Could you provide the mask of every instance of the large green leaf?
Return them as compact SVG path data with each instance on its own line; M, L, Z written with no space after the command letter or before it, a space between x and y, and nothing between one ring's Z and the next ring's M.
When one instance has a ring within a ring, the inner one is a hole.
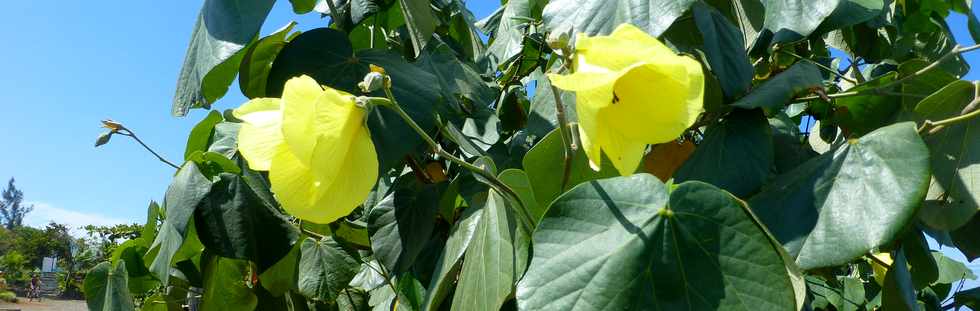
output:
M734 103L734 106L747 109L762 108L772 109L780 107L789 103L796 95L813 88L822 86L822 82L823 78L818 67L811 63L805 62L799 62L791 67L787 70L764 82L749 93Z
M116 263L125 262L127 268L129 293L137 295L144 295L152 290L156 289L160 284L157 280L153 278L144 261L143 256L148 250L151 242L141 237L124 242L116 247L111 256L111 262Z
M185 116L189 108L208 107L225 94L236 75L244 53L242 49L258 35L259 31L274 3L274 0L206 0L197 20L178 80L172 111L174 116Z
M367 221L371 244L375 259L381 262L391 272L397 274L408 271L432 237L441 190L439 185L420 183L414 174L406 174L395 181L394 189L387 196L371 209Z
M764 44L794 41L811 34L837 7L840 2L849 0L762 0L765 9L764 28L774 37Z
M171 265L175 256L181 248L185 238L189 236L188 224L191 220L195 210L200 201L204 199L211 190L212 182L202 175L194 162L187 162L177 173L167 191L165 200L166 216L158 234L150 247L147 258L152 258L152 262L149 268L161 282L163 285L167 285L170 275Z
M980 239L976 239L980 234L980 213L976 213L967 224L949 233L954 244L970 261L980 258Z
M744 45L741 49L745 50L752 46L759 34L763 29L765 11L761 0L707 0L706 2L720 11L727 17L737 25L744 37Z
M301 243L301 254L299 262L299 274L297 287L300 293L312 300L332 304L340 293L353 278L360 268L358 255L351 250L344 248L331 237L327 237L319 242L310 238L304 239Z
M259 302L252 288L252 272L247 261L224 258L213 256L204 267L204 291L201 301L201 310L215 311L226 310L254 310Z
M524 204L525 208L536 222L543 216L546 206L540 205L534 195L533 189L527 175L524 171L517 169L507 169L500 173L498 177L501 181L515 191Z
M514 206L508 206L509 201L492 189L487 198L486 205L481 209L482 214L474 230L472 239L467 248L452 304L453 310L499 310L508 297L513 295L515 286L527 267L530 244L530 232L525 232L513 210Z
M882 292L882 310L894 310L909 311L918 310L916 299L916 295L911 274L908 268L908 263L905 255L903 251L899 250L892 265L888 270L885 277Z
M534 257L526 275L518 286L517 299L521 310L624 310L628 309L687 310L790 310L796 305L794 290L777 245L753 218L747 208L731 195L705 183L691 182L682 184L671 192L669 202L666 186L650 174L599 180L577 186L554 201L534 234Z
M211 111L205 118L194 126L188 136L184 157L185 161L189 159L191 155L197 151L202 152L206 151L210 142L215 125L216 125L224 120L220 112L215 111Z
M84 283L84 291L87 305L89 310L102 311L122 311L135 310L133 303L133 299L128 290L128 275L124 261L120 261L114 266L109 262L103 262L90 269L86 275Z
M884 127L857 139L852 139L784 174L777 177L758 194L749 200L749 205L795 259L800 268L807 269L843 264L889 242L910 220L925 194L929 176L928 150L919 136L913 123L907 122Z
M486 204L468 207L463 213L459 220L452 228L443 251L438 260L425 299L425 310L438 310L439 306L451 291L456 280L456 276L462 266L460 260L471 242L477 227L483 215L483 210ZM485 197L487 193L483 192L483 202L487 202Z
M581 147L572 156L568 181L566 187L562 189L562 181L565 168L564 161L564 149L560 133L556 129L543 138L526 154L523 160L523 165L529 179L536 198L540 206L548 206L551 201L565 190L570 189L576 185L584 182L601 178L613 177L620 175L604 155L602 169L598 172L592 170L589 165L587 157Z
M249 98L265 97L269 72L276 57L289 40L297 34L290 34L297 22L290 22L290 23L271 34L257 41L256 43L249 46L244 55L239 70L239 86L242 93Z
M523 47L522 44L526 33L525 29L540 17L544 6L549 1L539 0L512 0L503 5L497 26L493 31L493 39L490 43L486 51L486 55L490 62L495 65L499 65L509 59L520 53Z
M590 35L605 35L610 33L618 26L623 23L630 23L644 30L654 36L658 36L662 33L696 1L693 0L551 0L545 7L543 13L544 24L551 31L562 31L569 29Z
M980 209L980 141L976 137L976 133L980 128L980 120L975 119L953 125L925 138L930 150L930 162L932 167L933 177L925 203L918 217L931 227L943 230L952 230L965 225ZM970 103L975 99L976 86L968 81L956 80L920 102L915 108L915 112L927 120L940 120L958 115Z
M849 136L861 136L882 126L892 123L895 115L901 108L901 98L894 96L870 95L839 98L834 101L835 109L833 119L845 132ZM892 72L847 90L856 92L865 91L883 86L898 80L898 73ZM892 91L889 89L882 89L886 91Z
M931 253L938 268L938 276L934 284L952 284L964 279L972 280L976 280L977 277L970 268L964 264L946 256L941 251L933 251Z
M947 72L940 70L931 70L921 75L916 75L902 84L902 93L913 94L921 96L929 96L951 83L955 81L959 81L956 77ZM923 69L931 63L922 59L911 59L900 64L898 70L900 78L905 78L913 75L917 72ZM920 98L909 96L902 97L904 107L910 108L914 107L925 98Z
M772 132L766 118L760 109L750 110L736 109L721 122L708 127L704 138L699 146L674 175L676 182L695 180L706 182L728 191L737 196L744 197L754 193L768 179L773 162L773 149Z
M399 0L411 40L414 51L414 55L418 56L429 40L437 26L437 22L434 17L428 0Z
M300 257L301 247L301 243L295 243L290 251L278 262L258 275L261 284L268 292L274 296L280 296L291 290L296 289L298 276L298 262Z
M754 70L744 49L745 44L743 35L738 28L717 10L702 2L696 2L693 7L694 18L704 40L704 51L713 73L718 79L726 97L733 98L740 96L751 86Z
M435 127L433 112L447 101L438 88L440 84L434 75L407 62L400 56L392 52L374 49L359 50L355 55L350 42L345 34L334 29L318 28L303 33L289 42L273 63L266 88L267 96L275 97L280 95L285 82L290 78L302 75L309 75L324 85L353 94L361 94L355 85L370 71L369 63L382 67L392 79L394 96L405 111L425 130L434 131ZM379 159L379 169L384 172L399 165L406 155L420 148L424 142L395 112L380 108L372 111L368 119L368 123ZM383 97L383 93L379 91L371 95Z
M209 251L222 257L249 260L257 264L258 272L266 270L277 262L289 252L298 235L297 231L283 214L276 207L263 201L246 182L244 178L238 175L222 173L208 195L198 206L195 213L195 220L199 238Z
M798 122L794 122L789 116L782 112L773 117L768 119L772 129L773 137L774 167L777 174L785 173L790 171L818 154L808 144L804 142Z

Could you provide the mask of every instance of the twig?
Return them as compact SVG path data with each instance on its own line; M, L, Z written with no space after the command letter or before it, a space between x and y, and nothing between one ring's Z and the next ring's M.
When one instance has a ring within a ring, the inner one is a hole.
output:
M112 123L119 127L113 129L113 132L120 135L127 136L132 138L153 155L160 161L174 168L179 170L181 168L172 162L169 161L163 157L146 144L131 130L125 127L120 124L114 122Z
M980 81L974 81L974 98L960 113L960 115L938 121L927 120L918 128L918 132L920 135L928 132L929 135L934 134L943 129L951 125L970 120L980 115L980 109L977 109L980 104Z
M836 70L826 66L820 63L808 58L806 58L792 52L785 50L778 50L778 52L782 52L799 59L805 61L809 62L824 70L829 72L840 78L853 84L857 84L858 81L847 77Z
M886 268L886 269L890 269L891 267L891 265L885 262L873 254L869 254L866 256L876 263Z
M494 175L481 168L467 162L446 151L402 109L393 95L389 82L385 82L383 89L388 99L378 98L374 98L376 103L393 110L433 149L434 153L478 175L486 180L499 191L515 200L519 206L514 209L520 217L522 226L530 232L534 228L535 220L530 215L520 197L516 192L507 185L501 181Z
M559 90L552 84L550 84L553 94L556 107L556 115L558 123L558 128L563 144L563 173L560 185L560 192L566 189L570 175L572 159L577 147L574 143L573 135L575 134L568 125L565 109ZM561 66L558 71L561 72L566 68L569 61L568 57L563 57ZM562 54L567 56L571 52L565 49Z
M958 45L948 52L932 63L909 75L897 80L872 88L856 91L851 91L832 94L828 94L827 97L832 98L836 98L867 95L887 95L917 97L922 95L894 92L890 91L891 88L906 82L924 74L936 68L944 62L951 58L960 54L980 49L980 44L971 46L963 47ZM821 99L821 96L807 96L794 99L797 101L807 101Z

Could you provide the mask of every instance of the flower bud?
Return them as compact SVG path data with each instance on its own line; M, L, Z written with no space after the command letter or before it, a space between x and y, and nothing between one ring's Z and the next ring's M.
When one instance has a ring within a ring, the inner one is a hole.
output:
M385 78L383 74L375 71L371 71L364 77L363 81L359 82L358 85L362 92L369 93L380 89L384 86L384 82Z

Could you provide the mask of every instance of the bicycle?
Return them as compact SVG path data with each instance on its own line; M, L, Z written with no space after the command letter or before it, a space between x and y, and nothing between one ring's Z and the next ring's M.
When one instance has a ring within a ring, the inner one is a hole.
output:
M27 295L28 300L29 298L29 302L34 300L36 298L39 303L41 301L40 288L38 287L31 287L28 292Z

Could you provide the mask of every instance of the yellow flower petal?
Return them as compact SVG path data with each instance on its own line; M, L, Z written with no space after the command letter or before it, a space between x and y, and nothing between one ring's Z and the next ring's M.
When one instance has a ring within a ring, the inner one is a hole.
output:
M316 144L316 137L313 133L316 101L324 92L318 83L310 77L304 75L288 80L285 85L282 97L283 122L282 129L285 142L300 163L308 167L311 163L313 151Z
M318 192L310 170L293 155L290 148L284 144L280 144L277 149L269 171L269 177L272 190L277 200L288 213L301 219L310 220L317 219L317 212L313 203L318 197Z
M690 81L689 68L684 63L697 61L675 56L682 61L669 64L647 64L635 67L622 76L615 84L616 103L605 108L603 112L609 120L608 126L613 127L628 139L650 144L662 143L676 139L694 122L701 111L701 93L703 89L703 81ZM692 96L692 88L697 93ZM695 69L700 72L700 65Z
M639 142L628 138L622 132L610 127L603 127L598 130L598 136L595 142L601 146L602 152L606 154L615 168L619 171L622 176L628 176L633 174L639 166L644 154L647 144L643 142ZM609 124L616 121L605 114L605 110L599 113L599 119L601 123Z
M318 199L315 205L316 214L304 219L319 223L329 223L347 215L364 202L377 181L378 177L378 163L376 151L368 133L365 129L356 132L346 156L343 160L344 166L335 177L334 182L328 184L320 183L322 188L318 195Z
M593 66L605 68L611 71L620 71L628 68L639 62L646 62L667 57L677 57L675 53L658 40L640 29L630 24L620 24L610 36L585 37L581 35L576 41L576 58L582 58L577 61L577 65L581 67L583 62Z
M329 184L335 180L339 170L349 169L349 164L344 161L350 151L353 140L359 131L366 131L365 122L366 110L356 106L353 96L333 89L327 89L317 102L316 108L315 133L317 140L313 155L313 160L311 167L318 178Z
M252 170L268 171L277 148L283 141L280 127L282 118L282 114L280 110L280 100L273 98L258 98L249 101L233 111L234 116L244 121L238 135L238 148Z

